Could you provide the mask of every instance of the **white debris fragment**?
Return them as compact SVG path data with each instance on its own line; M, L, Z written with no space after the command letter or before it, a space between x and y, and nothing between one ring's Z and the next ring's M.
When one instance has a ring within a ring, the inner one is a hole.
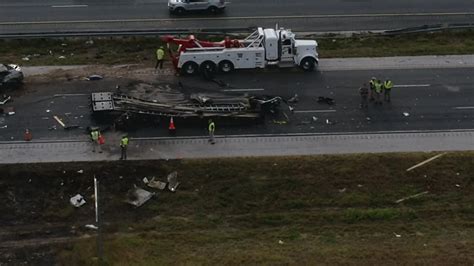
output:
M340 191L338 192L342 193L346 191L346 188L343 188L338 190Z
M145 177L141 180L146 184L150 183L149 182L148 178L146 177Z
M394 231L393 234L396 236L394 237L401 238L402 235L398 234L397 235Z
M170 191L175 192L180 183L178 181L177 175L178 175L177 171L175 171L171 173L167 176L168 185L169 183L168 187Z
M460 184L457 184L454 186L459 187L460 187Z
M154 176L149 182L147 185L149 187L158 189L162 190L166 188L167 183L166 182L162 182L158 180L157 179L156 181Z
M78 170L77 173L83 174L84 172L82 169L80 170Z
M99 228L95 225L91 224L86 224L85 227L89 229L97 230Z
M127 194L128 196L128 200L126 200L126 202L137 207L139 207L152 198L152 196L156 193L152 193L143 189L133 186L135 187L130 190L129 190Z
M79 194L76 195L70 198L70 202L72 205L76 207L80 207L86 203L86 202L83 196Z
M47 113L51 112L51 110L47 109L46 111Z
M312 121L316 122L318 119L317 117L313 116L312 119Z
M281 240L280 240L277 242L281 245L285 243Z
M28 57L23 57L22 60L24 61L28 61L31 59Z
M65 59L67 57L63 56L59 56L58 59Z
M407 112L403 112L403 114L406 118L407 117L411 115Z

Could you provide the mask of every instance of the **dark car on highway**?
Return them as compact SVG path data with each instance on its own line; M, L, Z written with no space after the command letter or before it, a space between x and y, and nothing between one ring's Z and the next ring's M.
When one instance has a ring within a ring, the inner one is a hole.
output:
M24 77L23 73L21 69L18 65L10 64L1 64L0 62L0 88L16 88L22 85Z

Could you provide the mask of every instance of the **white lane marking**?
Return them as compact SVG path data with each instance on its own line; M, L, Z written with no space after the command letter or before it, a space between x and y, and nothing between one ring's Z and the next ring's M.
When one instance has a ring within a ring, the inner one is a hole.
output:
M50 7L54 8L77 8L88 7L88 5L54 5Z
M305 15L283 16L247 16L225 17L203 18L205 17L197 18L189 18L171 19L167 18L157 19L144 19L102 20L56 21L41 21L19 22L0 22L0 25L10 25L29 24L33 23L37 24L68 23L99 23L122 22L156 22L179 21L188 21L211 20L215 21L236 20L261 19L282 19L319 18L346 18L369 17L382 17L411 16L461 16L474 15L474 12L461 12L457 13L404 13L400 14L394 13L366 14L351 14L347 15L341 14L315 15Z
M430 84L410 84L404 85L398 84L400 85L395 85L392 87L402 88L417 87L428 87L432 85Z
M469 109L474 109L474 106L465 106L463 107L454 107L454 109L462 110Z
M261 88L257 88L255 89L225 89L220 91L227 92L238 92L253 91L262 91L266 89Z
M331 110L327 109L329 110L297 110L293 112L295 113L321 113L336 112L336 110Z
M82 96L86 96L91 94L54 94L53 97L69 97Z

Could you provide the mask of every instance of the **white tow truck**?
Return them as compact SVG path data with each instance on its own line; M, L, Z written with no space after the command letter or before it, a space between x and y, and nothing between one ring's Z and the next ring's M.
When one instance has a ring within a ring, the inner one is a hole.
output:
M173 43L178 44L178 48L177 52L170 51L171 58L176 69L184 74L190 75L205 71L214 72L219 71L223 73L227 73L231 72L235 69L244 69L265 68L270 66L285 67L292 67L299 66L305 71L312 71L317 67L319 59L318 60L317 43L315 40L301 40L295 39L295 34L287 29L259 28L246 38L242 40L231 40L227 37L224 41L218 42L198 41L192 35L187 39L176 39L171 36L165 36L161 39L168 43Z

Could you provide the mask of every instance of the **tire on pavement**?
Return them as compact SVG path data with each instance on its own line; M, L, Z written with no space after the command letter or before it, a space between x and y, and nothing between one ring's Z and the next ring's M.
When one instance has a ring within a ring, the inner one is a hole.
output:
M310 57L306 57L302 59L300 63L300 67L306 72L309 72L314 70L316 66L316 60L314 58Z
M226 74L232 72L234 69L234 64L230 61L228 60L224 60L220 62L218 66L219 70L219 72Z
M191 61L184 63L181 69L181 73L184 75L195 75L198 71L198 64L192 61Z

